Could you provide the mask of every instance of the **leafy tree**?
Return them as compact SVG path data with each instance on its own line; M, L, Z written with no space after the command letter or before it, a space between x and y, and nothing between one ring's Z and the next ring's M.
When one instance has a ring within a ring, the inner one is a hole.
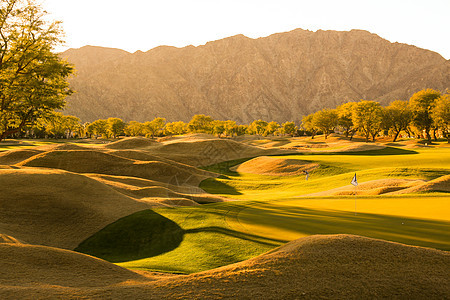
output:
M313 123L313 118L314 114L309 114L311 115L304 116L302 119L302 126L307 132L311 133L312 139L314 139L314 137L317 132L317 128Z
M338 125L342 127L344 131L345 137L348 137L350 134L350 141L353 137L354 132L355 134L355 130L352 117L352 113L355 105L356 105L356 102L349 102L341 105L337 107L338 121Z
M144 126L142 123L135 121L130 121L129 124L126 125L124 129L124 133L128 136L144 136Z
M164 130L165 130L165 134L170 135L179 135L187 133L188 129L187 126L188 126L185 122L179 121L175 122L167 123Z
M93 132L94 135L104 137L109 137L108 126L107 120L101 119L100 119L90 123L87 130Z
M410 98L409 102L414 113L413 122L416 127L420 130L425 132L428 142L431 143L431 139L430 132L433 124L433 120L431 116L431 112L434 106L437 99L441 96L441 92L431 89L426 89L420 91L416 93Z
M248 130L248 126L246 125L237 125L235 129L235 134L238 136L246 135L245 134Z
M79 133L80 127L81 127L80 123L80 119L74 116L66 116L59 112L53 112L48 114L43 118L39 120L40 125L44 128L46 133L56 138L63 138L67 137L67 138L71 137L75 133Z
M224 122L224 132L226 136L232 136L236 134L237 134L237 125L235 121L228 120Z
M144 130L147 136L151 136L152 138L156 135L158 135L163 132L164 127L167 119L158 117L149 122L145 122L144 125Z
M312 123L315 128L317 128L322 131L325 135L325 139L327 139L327 137L330 133L334 131L335 128L338 124L338 114L336 110L330 109L324 109L315 113L312 118Z
M114 138L115 138L124 133L124 129L126 125L121 118L108 118L107 121L107 127L108 135L113 137Z
M286 122L282 124L282 132L285 134L292 136L294 136L294 135L298 129L294 122Z
M394 101L387 107L383 111L383 125L391 131L393 132L394 136L393 142L396 141L401 131L407 131L408 127L412 120L412 111L409 105L408 101L398 100Z
M0 3L0 141L10 135L20 131L25 126L35 123L38 118L53 110L62 108L65 103L63 99L72 92L68 86L67 78L73 71L73 67L66 62L61 60L57 54L52 52L53 48L61 42L62 31L59 22L48 22L46 14L33 0L5 0Z
M445 138L447 138L448 143L450 143L450 94L445 94L440 97L436 100L435 105L432 110L431 113L434 123L441 129L443 134Z
M268 122L261 120L254 120L249 126L248 130L250 134L264 135L266 131L267 125L268 127Z
M280 128L280 124L274 121L270 122L269 122L266 128L266 134L269 135L273 134Z
M199 115L195 115L188 124L188 130L191 132L196 132L201 133L199 132L207 133L211 133L213 129L213 121L214 121L212 117L201 114Z
M355 125L365 136L368 142L371 135L374 142L376 137L381 129L382 119L382 109L380 103L373 101L368 101L362 100L355 105L353 111L352 118Z
M223 134L224 134L225 130L225 121L215 120L212 123L212 129L213 127L212 133L215 134L219 137Z

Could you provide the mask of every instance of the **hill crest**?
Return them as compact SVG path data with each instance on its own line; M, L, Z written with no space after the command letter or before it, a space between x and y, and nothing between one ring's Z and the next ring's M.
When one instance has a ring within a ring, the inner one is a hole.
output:
M300 120L302 116L326 107L330 108L345 102L365 99L378 101L384 104L397 99L408 99L414 92L426 88L444 90L450 86L450 63L437 53L406 44L392 43L372 33L362 30L341 31L321 30L315 32L298 29L289 32L279 33L256 39L238 35L210 42L196 47L188 46L181 48L162 46L143 52L128 53L122 50L97 47L86 47L68 50L61 55L75 64L78 74L70 83L77 92L68 98L66 113L75 115L86 121L110 117L119 117L125 120L145 121L157 117L163 117L170 121L189 121L193 115L203 113L218 119L233 119L240 123L247 123L257 119L274 120L279 122Z

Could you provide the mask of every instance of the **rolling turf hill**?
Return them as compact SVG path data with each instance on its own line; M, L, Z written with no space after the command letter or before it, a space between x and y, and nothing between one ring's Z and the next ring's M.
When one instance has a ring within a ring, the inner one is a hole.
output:
M0 298L90 299L235 298L291 299L296 298L449 298L450 238L449 200L450 184L450 147L441 142L426 146L409 139L393 143L371 143L351 142L337 134L328 138L242 137L234 139L219 139L206 135L189 135L162 139L128 138L109 143L82 141L75 143L54 143L46 141L24 141L0 145L8 150L0 153ZM356 172L359 184L356 189L349 183ZM309 170L309 180L305 180L303 170Z

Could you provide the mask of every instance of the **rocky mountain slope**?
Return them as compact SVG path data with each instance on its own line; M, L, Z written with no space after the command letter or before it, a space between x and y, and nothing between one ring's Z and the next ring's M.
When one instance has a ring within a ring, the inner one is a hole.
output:
M332 108L341 103L363 99L380 101L383 105L397 99L408 99L415 92L424 88L444 90L450 87L450 62L437 53L406 44L392 43L374 34L362 30L342 31L307 31L299 29L290 32L275 34L264 38L254 39L239 35L208 43L197 47L191 46L180 48L161 46L145 52L128 53L122 50L88 46L77 49L70 49L60 55L76 65L78 75L71 80L72 86L77 92L69 98L66 113L76 115L84 121L90 121L100 118L119 117L125 120L147 121L157 117L164 117L169 121L181 120L188 121L195 114L203 113L218 119L231 119L241 123L247 123L260 118L270 121L299 121L302 116L326 107Z

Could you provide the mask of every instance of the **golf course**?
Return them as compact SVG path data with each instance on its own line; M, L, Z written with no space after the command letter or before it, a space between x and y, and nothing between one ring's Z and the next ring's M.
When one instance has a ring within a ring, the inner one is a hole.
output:
M372 288L361 292L364 296L399 294L403 295L430 294L444 298L450 295L447 275L450 265L450 145L442 140L429 145L406 139L396 143L351 141L340 135L292 138L286 137L221 139L205 134L189 134L168 139L126 138L106 143L84 140L68 143L45 141L11 141L0 146L0 180L6 188L0 195L0 251L2 255L1 295L8 296L63 298L95 298L128 296L159 299L163 297L176 298L240 297L247 292L251 299L260 293L269 298L288 298L300 291L310 298L355 295L363 284ZM45 265L35 265L30 257L55 257ZM328 289L318 291L319 277L328 284ZM387 273L392 281L388 284L383 280ZM348 278L342 281L333 280L336 276ZM356 178L357 184L350 184Z
M302 293L310 298L355 295L362 286L371 286L362 296L399 294L415 296L427 294L446 298L450 293L447 276L450 265L450 146L444 141L426 145L415 140L368 143L334 134L326 139L322 136L293 138L288 137L219 139L208 134L190 134L161 140L142 138L124 138L113 141L81 140L68 143L48 140L28 140L3 142L0 154L0 180L6 188L0 195L0 251L2 255L1 295L8 298L17 295L27 298L96 298L129 296L148 299L175 298L255 297L260 294L269 299L285 298ZM328 284L328 289L318 289L319 279ZM35 264L45 258L46 264ZM382 279L390 277L389 285ZM335 281L336 276L345 280Z

